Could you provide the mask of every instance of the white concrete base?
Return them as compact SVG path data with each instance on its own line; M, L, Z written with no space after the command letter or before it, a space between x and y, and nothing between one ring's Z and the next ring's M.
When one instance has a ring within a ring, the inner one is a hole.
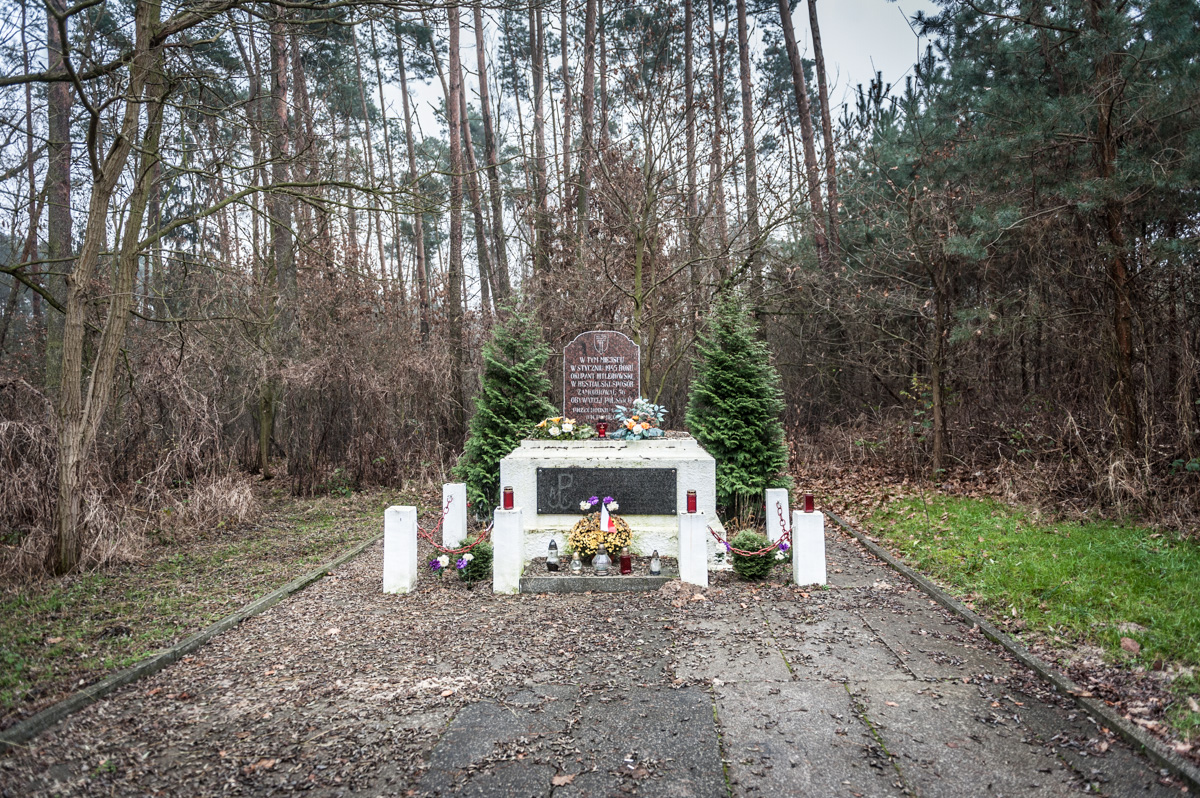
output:
M773 543L779 540L783 533L786 520L789 516L789 493L787 489L778 488L765 490L765 519L768 538Z
M721 535L725 534L716 513L715 460L693 438L673 438L629 442L612 439L579 441L527 440L500 462L501 485L514 487L515 506L523 507L524 555L526 562L544 555L551 539L557 539L564 555L566 534L579 519L579 515L537 514L537 469L572 467L607 468L675 468L677 473L676 503L679 513L685 509L687 490L696 490L698 514L704 516ZM665 557L678 556L678 523L675 515L647 515L643 516L624 516L634 530L630 548L635 555L648 556L655 550ZM708 567L715 570L729 569L731 564L720 546L710 536L707 545Z
M827 584L824 526L825 519L824 514L819 512L807 513L797 510L792 513L792 550L794 582L799 585Z
M383 593L407 593L416 588L418 573L417 550L417 508L410 506L393 506L386 509L385 513L383 581Z
M443 485L443 493L442 506L445 514L442 527L442 545L446 548L457 548L463 545L467 536L467 498L466 485L462 483L451 483Z
M711 536L708 531L705 516L700 513L690 514L681 512L678 517L679 569L681 581L708 588L708 550L707 541Z
M525 561L523 539L524 535L521 522L523 512L519 506L512 510L496 509L494 513L494 525L492 531L493 561L493 589L495 593L518 594Z

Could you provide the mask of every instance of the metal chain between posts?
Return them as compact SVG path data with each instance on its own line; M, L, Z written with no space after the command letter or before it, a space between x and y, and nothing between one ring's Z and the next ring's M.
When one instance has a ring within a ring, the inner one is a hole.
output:
M437 543L433 536L442 527L454 498L451 494L447 499L441 517L435 527L428 531L422 529L418 523L417 528L418 536L424 538L438 551L446 555L462 554L470 551L482 542L494 525L489 523L479 534L472 543L466 546L454 549L447 548Z
M746 551L734 547L714 530L711 525L707 525L707 529L716 540L723 545L727 552L744 556L757 556L765 554L777 549L785 551L790 547L791 535L791 528L784 518L782 504L777 501L776 505L781 527L783 531L779 539L769 546L756 551Z

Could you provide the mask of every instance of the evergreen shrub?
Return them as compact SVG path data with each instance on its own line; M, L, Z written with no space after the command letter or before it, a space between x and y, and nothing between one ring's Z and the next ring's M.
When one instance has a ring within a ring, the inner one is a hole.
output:
M742 296L732 292L717 301L696 344L698 352L686 415L687 429L716 460L717 501L722 511L742 519L761 510L765 488L791 487L785 470L789 458L780 417L785 407L779 375L771 363L770 349L759 338Z
M736 553L732 553L732 567L739 577L746 580L759 580L765 578L770 572L775 562L775 551L771 550L761 554L749 556ZM757 551L770 545L770 541L766 536L751 530L744 530L736 535L730 542L733 547L747 551Z
M540 325L531 312L509 308L505 319L493 328L493 337L483 348L482 386L475 399L476 411L471 419L464 451L452 473L467 485L468 499L478 516L487 515L499 502L499 464L501 459L513 451L534 425L556 412L548 399L551 387L546 368L550 351L542 339Z
M492 573L493 553L493 548L490 542L484 541L474 547L470 552L474 558L467 563L465 568L456 570L460 579L465 582L471 583L490 578Z

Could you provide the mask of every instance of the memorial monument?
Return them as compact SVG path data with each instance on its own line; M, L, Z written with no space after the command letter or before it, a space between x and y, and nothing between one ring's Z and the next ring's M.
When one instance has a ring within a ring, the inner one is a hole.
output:
M552 538L562 545L568 530L587 512L580 505L591 496L613 496L620 502L621 513L633 530L632 550L646 557L655 549L665 556L676 556L678 549L679 514L685 508L689 489L697 492L697 510L718 533L725 534L716 513L715 461L694 438L681 434L632 442L598 437L586 440L526 440L500 462L500 486L513 488L514 505L521 510L525 561L544 556ZM586 424L612 420L615 405L632 406L640 392L640 350L626 335L615 331L588 331L577 336L563 349L564 415ZM712 538L708 539L709 567L716 569L728 567L723 551Z

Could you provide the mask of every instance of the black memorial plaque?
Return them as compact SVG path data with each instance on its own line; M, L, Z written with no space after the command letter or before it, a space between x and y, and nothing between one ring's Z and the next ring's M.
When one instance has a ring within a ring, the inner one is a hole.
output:
M640 349L630 338L617 331L589 331L579 335L564 348L564 415L588 424L613 420L613 409L616 405L631 406L640 395Z
M566 467L566 468L537 468L537 514L581 515L600 510L599 505L587 511L580 509L580 503L594 496L601 498L612 496L620 506L616 513L622 515L674 515L677 511L677 473L675 468L598 468Z

